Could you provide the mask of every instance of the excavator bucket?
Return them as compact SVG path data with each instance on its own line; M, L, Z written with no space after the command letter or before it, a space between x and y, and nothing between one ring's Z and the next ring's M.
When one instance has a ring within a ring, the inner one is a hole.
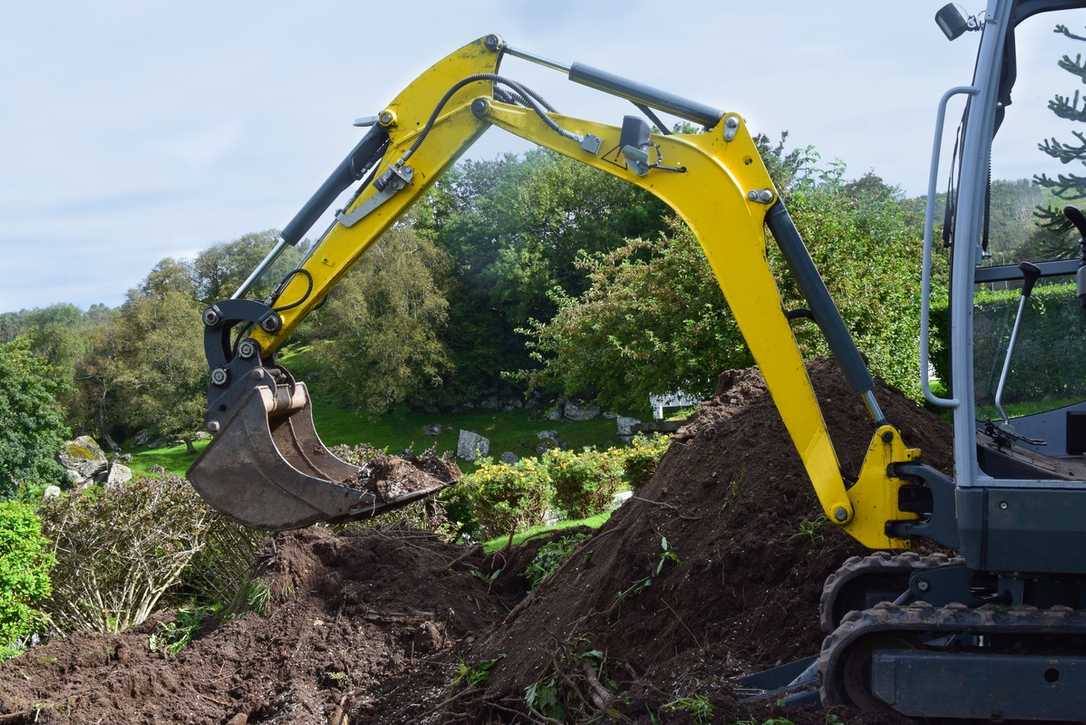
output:
M303 527L319 521L329 522L367 518L430 496L448 484L435 480L433 485L405 492L382 491L377 483L367 483L367 472L336 457L324 445L315 431L309 394L303 382L274 387L260 386L250 389L211 443L188 470L188 480L211 507L247 525L277 530Z

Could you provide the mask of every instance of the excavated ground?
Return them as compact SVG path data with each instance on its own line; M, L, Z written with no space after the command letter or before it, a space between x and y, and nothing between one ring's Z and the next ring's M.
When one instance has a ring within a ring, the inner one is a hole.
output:
M121 635L56 639L0 666L0 722L386 723L544 721L524 708L525 687L553 684L569 718L604 712L633 721L694 722L679 698L705 698L714 704L714 721L769 717L773 710L736 706L731 676L818 651L821 640L816 608L823 579L859 547L823 520L808 480L757 371L722 375L716 395L676 437L653 478L531 595L521 573L548 536L491 557L420 532L396 531L335 534L318 528L278 535L261 566L274 595L269 611L210 628L175 658L166 659L146 646L154 623ZM832 364L817 361L809 368L845 473L855 475L874 428ZM943 422L892 390L879 389L879 401L910 444L924 449L926 461L944 470L950 465L950 432ZM460 666L475 668L495 660L486 682L452 684ZM825 712L788 713L796 723L825 723ZM846 722L887 722L841 712Z

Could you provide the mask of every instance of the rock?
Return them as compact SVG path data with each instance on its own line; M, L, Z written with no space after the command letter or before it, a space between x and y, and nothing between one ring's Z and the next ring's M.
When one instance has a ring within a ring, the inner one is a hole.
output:
M586 421L594 419L599 416L601 411L599 407L591 404L585 404L581 405L571 402L566 402L563 413L566 419L574 421Z
M501 405L497 397L491 396L482 401L478 405L479 408L487 410L496 410L500 409Z
M558 436L557 432L552 430L545 430L537 433L537 437L540 442L535 449L538 454L543 454L548 450L562 448L564 444Z
M133 442L138 446L145 446L151 442L153 436L148 430L142 430L133 435Z
M433 437L440 435L443 429L440 424L428 424L423 427L423 431L425 435Z
M606 411L601 414L601 418L612 420L617 419L619 416L616 412Z
M549 430L545 430L537 432L537 437L540 441L544 441L551 440L555 442L559 442L560 440L557 431Z
M133 473L130 468L118 462L114 462L109 471L105 484L107 488L117 486L121 486L130 481L133 477Z
M488 456L490 449L490 441L485 437L477 433L470 431L461 429L459 432L457 448L457 457L467 461L474 461L478 458Z
M631 436L638 431L638 426L642 425L639 419L625 416L617 416L616 422L617 435L621 437L626 436Z
M559 404L548 410L545 415L545 418L550 421L555 421L562 420L563 416L563 404Z
M511 465L516 463L519 461L519 457L514 453L509 451L505 451L500 456L500 461L505 464Z
M58 455L58 460L68 473L69 478L74 484L90 478L108 469L108 461L103 450L91 436L79 436L73 440L66 442Z
M202 430L194 433L193 439L194 441L211 440L213 436L210 432Z
M43 500L45 500L59 497L61 494L61 490L59 486L54 485L50 485L45 488L42 495Z

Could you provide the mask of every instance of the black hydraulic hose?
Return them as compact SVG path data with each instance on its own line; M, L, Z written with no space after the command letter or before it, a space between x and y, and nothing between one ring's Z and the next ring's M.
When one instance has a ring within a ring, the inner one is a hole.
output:
M443 108L455 93L465 86L471 83L489 81L502 84L512 89L519 95L518 100L522 101L538 115L552 130L566 138L577 141L581 140L577 135L563 129L547 115L547 111L554 112L554 108L536 93L515 81L492 73L479 73L467 76L451 86L437 103L426 123L412 144L396 163L395 166L400 167L410 158L421 145L431 130Z

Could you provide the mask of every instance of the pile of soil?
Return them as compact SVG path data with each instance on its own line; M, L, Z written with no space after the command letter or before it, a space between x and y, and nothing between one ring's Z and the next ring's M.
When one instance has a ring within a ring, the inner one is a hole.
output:
M799 457L757 370L730 371L720 378L716 394L676 436L653 477L593 538L582 544L568 563L485 639L473 646L470 656L478 660L500 658L501 665L490 677L484 702L509 702L533 682L545 681L568 668L559 652L606 652L608 671L599 673L635 694L627 714L638 714L679 697L706 696L716 702L718 715L735 710L729 677L818 652L823 636L818 627L818 601L824 579L848 557L864 553L857 543L825 521ZM855 478L875 427L833 363L819 360L808 368L845 474ZM946 471L952 465L951 434L946 424L897 392L881 386L876 394L889 420L899 427L909 445L922 448L925 461Z
M715 721L769 717L774 711L736 705L733 676L817 652L822 640L816 608L824 578L862 548L823 519L809 481L757 370L723 374L715 395L676 436L653 477L532 593L523 573L542 545L565 531L486 557L478 546L454 545L424 532L313 528L275 536L261 563L261 574L273 595L266 615L254 614L209 627L174 659L148 649L155 622L117 636L76 636L50 642L0 665L0 722L65 722L374 723L541 721L525 711L525 688L553 684L568 713L590 713L602 703L638 722L649 722L651 712L669 722L695 721L675 703L680 698L706 698L715 706ZM845 475L855 477L874 428L834 364L816 361L809 370ZM880 387L878 397L889 418L934 467L949 470L951 434L945 423L894 391ZM372 478L415 481L455 479L446 462L402 465L368 455ZM787 714L796 723L824 723L825 713ZM468 685L458 671L478 672L490 662L489 674ZM849 715L848 722L882 722Z
M392 500L419 491L435 490L458 481L462 474L457 465L449 459L438 456L432 451L427 451L418 456L407 454L403 457L389 455L367 447L356 447L353 452L355 457L364 459L359 461L358 475L342 482L355 489L373 493L382 501Z
M52 641L0 666L0 718L4 723L33 722L117 723L126 722L231 723L345 723L341 714L351 711L350 722L384 722L376 697L386 681L438 664L441 669L454 645L497 620L505 611L480 578L470 575L467 565L486 565L481 554L472 561L462 559L463 547L447 544L426 533L369 531L361 534L336 534L327 529L314 528L276 535L262 563L263 576L273 595L267 616L254 614L210 628L172 659L150 650L147 641L157 621L117 636L79 635ZM443 672L440 683L451 679Z

